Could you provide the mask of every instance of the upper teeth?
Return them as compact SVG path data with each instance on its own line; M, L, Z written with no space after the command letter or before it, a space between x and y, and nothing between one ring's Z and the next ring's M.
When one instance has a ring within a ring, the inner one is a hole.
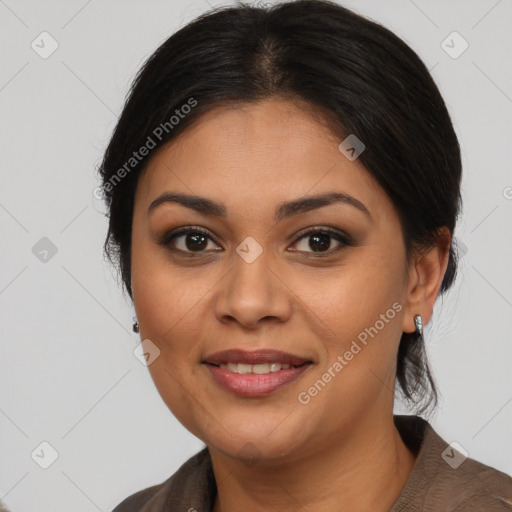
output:
M291 365L286 363L263 363L254 365L241 363L221 363L219 368L227 369L233 372L241 374L247 374L251 373L258 374L266 374L272 372L276 372L282 369L289 369Z

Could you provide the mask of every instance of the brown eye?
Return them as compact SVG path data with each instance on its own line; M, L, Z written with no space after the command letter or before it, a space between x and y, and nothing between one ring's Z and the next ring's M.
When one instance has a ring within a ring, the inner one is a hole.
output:
M349 237L335 230L327 228L314 228L304 233L303 233L295 244L302 244L302 248L296 249L301 252L311 252L312 254L319 253L317 254L324 253L331 254L338 251L344 246L350 246L352 243ZM333 237L338 243L338 247L331 251L332 241Z
M166 234L160 242L162 246L184 252L197 253L205 252L208 246L208 240L214 241L210 237L207 231L201 228L187 228L179 231Z
M302 234L293 245L302 244L302 247L293 250L300 252L309 253L315 256L320 256L329 255L340 250L344 247L353 245L352 240L346 235L334 229L316 227L318 228L312 228ZM198 227L187 227L178 231L167 233L159 242L163 247L185 253L197 254L218 250L214 247L208 248L208 241L210 241L216 246L208 231ZM332 239L336 240L339 246L332 250Z

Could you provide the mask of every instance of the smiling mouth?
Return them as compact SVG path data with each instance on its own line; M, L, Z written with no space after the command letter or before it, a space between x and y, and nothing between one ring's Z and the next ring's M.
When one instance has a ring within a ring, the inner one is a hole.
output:
M234 363L233 362L216 364L210 363L205 363L219 368L228 370L234 373L245 375L250 374L262 375L266 374L280 372L278 371L297 368L311 363L311 361L307 361L299 365L292 365L288 363L260 363L258 364Z
M231 362L224 363L220 360L215 362L203 362L203 365L216 383L222 388L241 397L247 398L265 397L298 380L313 366L313 361L304 361L300 364L292 365L291 363L271 362L258 363L254 364Z
M309 357L269 348L262 348L258 350L250 351L240 348L232 348L206 355L201 362L203 366L216 383L223 389L242 397L263 397L273 393L299 379L314 365L313 360Z

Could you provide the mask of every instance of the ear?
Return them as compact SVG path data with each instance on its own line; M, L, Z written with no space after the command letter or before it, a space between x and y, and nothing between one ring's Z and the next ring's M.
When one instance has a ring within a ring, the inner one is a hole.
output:
M449 259L449 252L452 237L448 228L444 226L438 230L439 234L436 245L427 251L421 252L411 263L409 268L408 277L406 307L403 319L402 331L410 333L415 331L414 315L421 315L423 325L427 324L431 318L434 305L445 274Z

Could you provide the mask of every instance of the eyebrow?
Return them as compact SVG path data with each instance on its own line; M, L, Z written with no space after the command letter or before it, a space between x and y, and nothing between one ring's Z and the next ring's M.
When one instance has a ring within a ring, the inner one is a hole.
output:
M372 217L369 211L363 203L357 199L347 194L338 192L330 192L322 194L307 196L294 200L283 202L277 206L274 216L276 223L284 219L336 203L342 203L353 207L362 212L372 220ZM158 206L168 203L177 203L194 210L204 215L225 218L227 214L226 206L222 203L211 200L202 196L192 195L177 192L167 191L152 201L148 208L148 214L155 210Z

